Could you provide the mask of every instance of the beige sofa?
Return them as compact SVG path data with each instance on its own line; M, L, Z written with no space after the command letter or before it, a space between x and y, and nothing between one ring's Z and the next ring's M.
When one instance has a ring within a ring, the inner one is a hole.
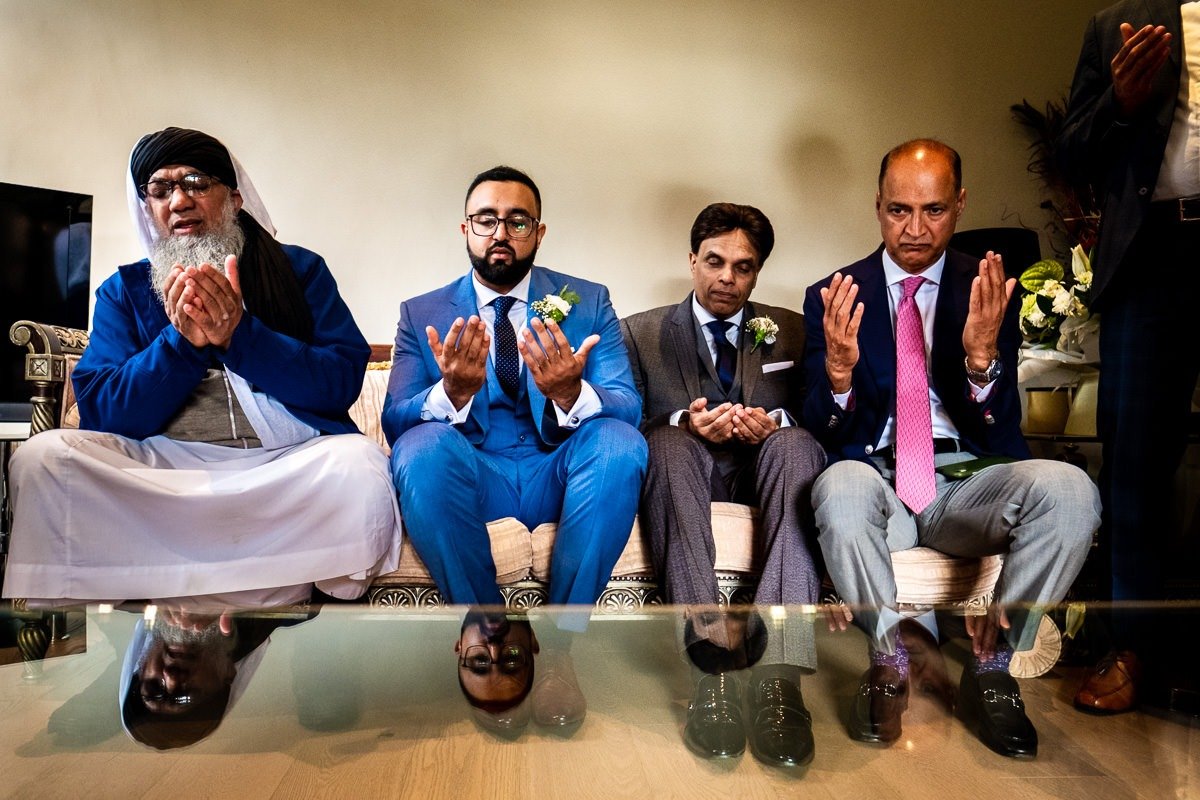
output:
M981 612L990 598L1001 567L1000 558L966 559L953 558L923 547L893 554L900 607L913 614L936 607L954 606L966 614ZM78 425L69 375L88 341L87 332L19 320L9 332L13 342L28 348L26 377L31 385L34 414L32 433L54 427ZM556 525L544 524L531 531L513 517L489 523L492 550L503 595L511 607L530 607L544 603ZM750 604L760 566L755 546L756 510L734 503L713 503L712 520L716 546L716 569L722 604ZM627 546L617 563L608 586L597 602L597 612L626 613L664 602L650 562L649 547L635 521ZM371 605L410 608L442 605L444 601L412 545L406 539L398 569L375 580L368 594ZM363 432L387 450L380 420L390 370L390 347L376 345L365 377L362 393L349 413ZM1054 665L1062 645L1056 628L1047 617L1034 652L1024 658L1030 674L1040 674Z

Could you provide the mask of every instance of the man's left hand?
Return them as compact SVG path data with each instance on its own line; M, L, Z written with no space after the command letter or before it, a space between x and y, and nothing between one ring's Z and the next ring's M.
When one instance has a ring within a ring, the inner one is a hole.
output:
M539 390L565 412L569 411L578 399L582 386L582 376L589 352L601 338L597 333L586 338L577 351L573 350L558 324L552 320L547 323L535 317L517 342L519 351Z
M185 289L183 311L201 330L211 344L223 350L228 349L233 333L243 314L242 298L236 257L230 254L225 261L225 275L210 264L202 264L198 267L189 267L184 271Z
M734 408L733 429L733 437L744 444L755 445L759 444L778 429L778 425L772 417L761 407L746 407L739 405Z
M1011 626L1003 607L993 603L989 605L984 615L966 615L964 619L967 632L972 641L972 648L973 654L977 660L988 660L995 654L996 642L1001 630L1007 631Z
M979 264L979 274L972 281L967 319L963 331L963 344L966 356L972 368L984 371L998 351L997 342L1008 304L1015 287L1015 279L1006 279L1001 256L989 250Z

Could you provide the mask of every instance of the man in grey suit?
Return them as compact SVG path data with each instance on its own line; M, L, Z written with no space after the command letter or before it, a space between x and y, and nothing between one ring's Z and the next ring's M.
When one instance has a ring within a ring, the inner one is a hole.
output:
M1005 756L1034 757L1038 742L1009 666L1013 651L1032 647L1043 609L1061 601L1079 570L1099 520L1098 492L1083 471L1064 462L1033 459L1021 434L1016 367L1019 337L1013 280L1005 278L1001 256L991 251L980 261L947 248L966 201L959 153L937 140L919 139L899 144L882 158L875 204L884 246L810 287L805 299L807 396L802 417L829 452L831 463L814 485L813 500L820 547L835 585L868 635L870 664L852 705L849 732L856 740L887 744L899 739L911 676L916 687L919 659L903 635L890 553L920 545L963 558L1005 553L993 600L982 616L966 618L973 652L959 683L958 710L986 745ZM937 659L936 643L927 631L921 652Z
M684 736L693 750L710 757L741 754L746 742L740 684L728 673L758 663L745 690L749 693L751 751L762 761L777 766L793 766L809 762L813 753L811 723L798 687L801 672L816 667L811 622L793 617L783 624L781 634L769 637L758 614L719 614L710 503L717 500L759 506L764 568L754 601L758 605L815 604L820 581L808 546L811 485L825 463L825 454L810 434L795 425L802 403L803 319L794 311L748 302L759 273L774 244L773 228L763 212L749 206L718 202L703 209L692 226L689 261L694 290L682 303L635 314L621 322L637 388L643 397L643 429L649 448L649 465L640 508L640 522L651 542L653 559L670 603L711 608L687 614L683 643L693 663L707 674L699 680Z

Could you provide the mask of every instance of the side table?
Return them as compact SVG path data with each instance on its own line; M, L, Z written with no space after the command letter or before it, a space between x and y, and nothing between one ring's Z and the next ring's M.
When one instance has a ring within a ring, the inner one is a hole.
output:
M12 515L8 482L8 464L12 453L18 443L27 440L30 434L30 422L0 422L0 578L2 578L8 549L8 537L11 530Z

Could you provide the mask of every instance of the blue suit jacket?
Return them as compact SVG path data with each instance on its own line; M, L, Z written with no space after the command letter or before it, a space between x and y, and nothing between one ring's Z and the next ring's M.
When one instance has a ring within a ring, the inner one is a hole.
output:
M390 445L409 428L426 421L420 412L431 388L441 379L441 371L428 345L425 327L431 324L443 337L457 317L468 318L479 311L470 272L451 284L402 303L393 355L393 363L382 418L383 429ZM568 286L582 297L560 326L571 345L577 349L588 336L598 332L601 340L590 350L583 377L597 392L603 408L597 416L615 418L637 427L641 414L641 399L635 389L622 334L605 286L535 266L531 271L529 301L537 300ZM525 392L520 397L528 403L542 442L551 446L561 443L572 431L560 427L544 395L540 392L527 369L522 369ZM476 395L467 421L460 427L469 440L477 446L483 442L489 427L489 386L487 382ZM488 372L495 371L489 358Z
M839 271L859 284L858 300L865 306L858 339L861 356L852 373L853 403L844 411L834 401L825 368L826 345L822 322L824 307L819 291L831 282L831 276L808 288L803 311L806 329L805 373L808 390L804 408L804 425L825 447L831 462L846 459L867 461L890 415L894 413L896 384L895 340L880 249L868 257ZM978 273L978 260L949 250L936 303L930 359L932 382L966 449L977 455L1003 455L1015 458L1028 458L1030 454L1019 427L1021 414L1016 375L1019 336L1016 297L1010 303L998 342L1003 371L986 403L979 404L970 399L965 371L962 332L967 318L971 281Z

